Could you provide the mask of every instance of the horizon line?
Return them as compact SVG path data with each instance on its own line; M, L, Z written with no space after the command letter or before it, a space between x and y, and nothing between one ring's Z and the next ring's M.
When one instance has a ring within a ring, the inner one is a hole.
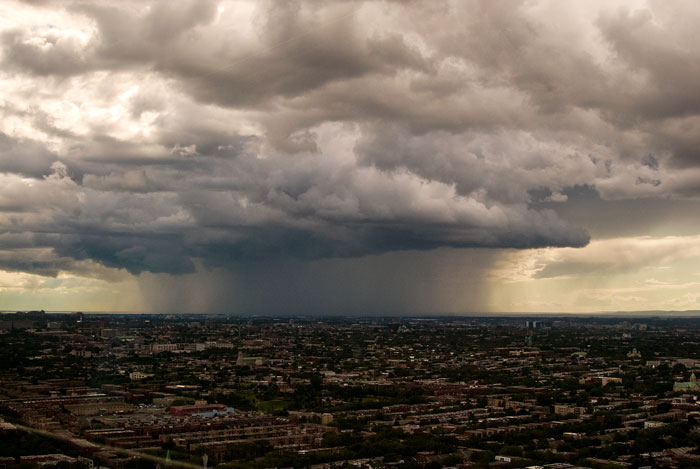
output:
M451 318L455 319L464 318L485 318L544 317L548 318L571 317L651 318L655 317L672 318L685 318L700 317L700 310L647 310L572 312L559 311L555 312L474 312L452 313L381 313L377 314L367 313L246 313L220 312L156 312L134 311L85 310L1 309L0 314L25 313L43 311L47 314L70 314L81 313L87 315L122 315L145 316L224 316L246 318L354 318L360 319L377 318L442 319Z

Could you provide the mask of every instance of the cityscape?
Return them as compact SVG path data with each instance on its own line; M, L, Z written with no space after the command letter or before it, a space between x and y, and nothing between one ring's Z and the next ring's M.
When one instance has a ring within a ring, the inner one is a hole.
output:
M700 320L693 318L645 317L480 317L390 318L239 317L218 315L107 315L34 311L0 316L0 467L76 467L142 468L159 467L281 468L502 467L556 468L693 467L700 465L700 384L695 373L700 371Z
M441 469L485 468L572 469L700 468L700 0L0 0L0 469Z

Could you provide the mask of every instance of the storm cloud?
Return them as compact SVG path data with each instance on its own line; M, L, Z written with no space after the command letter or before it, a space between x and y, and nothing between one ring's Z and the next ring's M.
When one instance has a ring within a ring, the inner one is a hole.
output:
M109 269L179 276L204 270L229 272L233 283L263 265L323 265L324 259L351 259L400 252L457 248L519 249L586 246L597 225L589 216L570 215L582 187L592 194L585 212L602 209L611 225L617 221L603 207L680 199L691 208L700 190L700 90L695 84L700 71L700 48L694 38L700 10L695 2L600 2L508 1L322 2L312 0L284 2L183 1L179 2L7 2L0 17L0 240L0 269L55 276L64 271L107 278Z

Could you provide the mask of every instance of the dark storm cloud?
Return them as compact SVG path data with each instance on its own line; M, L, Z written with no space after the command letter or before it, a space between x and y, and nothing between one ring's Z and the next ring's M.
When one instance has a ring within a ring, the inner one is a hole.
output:
M596 204L611 199L695 197L700 186L695 149L700 121L700 94L693 81L700 58L690 18L700 18L691 3L683 15L657 4L636 9L502 1L432 2L99 2L45 2L2 29L2 84L12 91L0 104L4 125L0 129L0 232L43 234L27 247L53 252L53 266L27 263L32 250L2 264L7 268L52 274L88 261L133 272L192 273L198 265L214 268L286 259L351 258L388 252L448 248L523 248L587 245L587 229L563 221L572 187L587 187L596 193Z
M55 162L52 174L28 184L22 178L7 176L5 185L0 191L0 206L15 223L6 225L5 230L47 230L61 235L46 242L61 256L82 260L90 258L110 267L122 267L136 274L143 271L181 273L193 271L192 258L202 258L208 266L225 266L234 262L284 257L313 259L324 257L350 257L395 250L421 250L442 247L535 247L547 245L584 245L588 235L565 224L550 211L533 211L524 204L489 203L457 194L451 185L423 179L409 172L383 172L369 166L361 170L341 162L324 165L321 153L310 153L261 159L243 152L231 158L183 156L197 161L183 178L177 165L155 165L98 176L84 173L81 185L71 178L72 168Z
M46 149L45 146L39 143L30 141L18 141L0 132L0 172L16 173L27 176L38 177L48 173L48 169L57 159L56 155Z

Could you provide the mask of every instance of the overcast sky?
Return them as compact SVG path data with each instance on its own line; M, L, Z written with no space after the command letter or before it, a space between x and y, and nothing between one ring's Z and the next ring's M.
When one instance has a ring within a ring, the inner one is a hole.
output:
M110 310L238 313L415 314L494 312L563 312L700 309L700 174L700 1L374 1L43 1L12 2L0 1L0 309Z

